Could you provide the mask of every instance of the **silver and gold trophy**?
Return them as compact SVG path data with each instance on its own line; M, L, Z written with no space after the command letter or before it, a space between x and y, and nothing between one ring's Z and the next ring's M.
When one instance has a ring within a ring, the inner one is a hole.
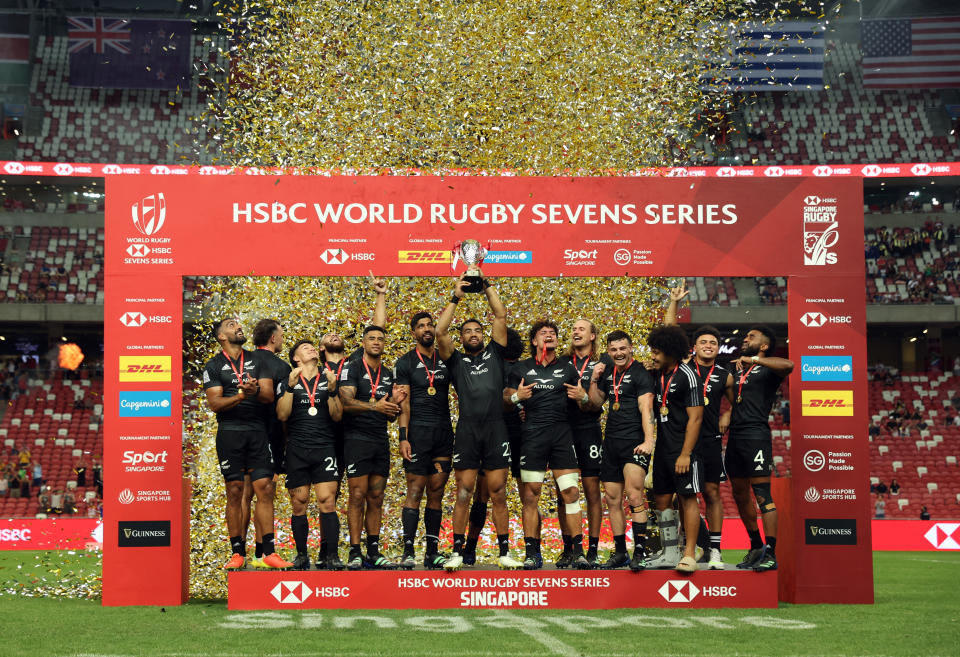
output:
M459 259L468 265L463 279L470 283L462 289L467 293L478 293L483 291L482 274L479 268L488 252L477 240L468 239L455 245L453 252L453 259L452 265L455 269Z

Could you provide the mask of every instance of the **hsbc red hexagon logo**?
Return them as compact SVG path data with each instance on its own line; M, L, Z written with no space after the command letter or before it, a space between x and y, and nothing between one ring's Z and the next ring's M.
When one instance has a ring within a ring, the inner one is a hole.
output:
M299 604L304 602L311 596L312 592L311 588L304 582L300 581L281 581L269 592L276 600L282 604Z
M934 547L939 550L960 550L960 527L960 523L935 523L924 535L928 542Z
M831 176L833 172L832 166L825 165L821 165L814 167L812 172L814 176L822 177Z
M171 172L168 166L160 165L156 165L150 168L150 173L156 175L169 175Z
M120 322L127 327L141 327L146 323L147 319L143 313L136 311L129 311L120 316Z
M25 170L25 166L19 162L12 161L6 163L4 167L4 171L12 175L17 175L22 174Z
M122 172L121 167L115 164L107 164L102 167L102 173L109 175L121 174Z
M687 169L683 167L678 167L676 168L672 168L668 171L667 176L670 177L687 177L688 173Z
M54 166L53 170L57 175L66 176L72 174L74 170L73 166L67 163L59 163Z
M688 603L695 599L701 590L689 580L668 580L658 589L658 593L668 602L673 603Z
M879 165L871 164L869 165L865 165L861 170L862 174L867 177L874 177L880 175L881 169Z
M732 167L727 166L718 168L716 172L716 176L721 177L732 177L736 176L736 170Z
M778 166L768 166L764 171L764 175L770 177L779 177L784 176L785 172L783 168Z
M932 169L929 164L923 163L912 165L911 169L911 173L917 176L922 176L927 175L931 173Z
M126 251L128 255L135 258L139 258L146 257L152 251L149 247L143 244L137 243L129 245Z

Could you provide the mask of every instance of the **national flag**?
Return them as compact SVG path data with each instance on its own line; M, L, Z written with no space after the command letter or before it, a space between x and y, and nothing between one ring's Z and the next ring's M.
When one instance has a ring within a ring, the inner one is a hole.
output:
M29 14L0 14L0 80L9 85L29 85L30 77L30 55Z
M824 82L825 26L821 23L809 21L789 21L771 24L744 24L729 34L729 48L719 56L712 56L707 69L700 77L703 88L720 88L725 91L777 91L822 90Z
M70 60L70 84L74 86L112 88L156 88L173 89L186 85L189 75L192 23L182 20L153 20L139 19L68 17L68 49Z
M960 88L960 16L931 18L905 18L862 21L862 61L864 86L871 88Z

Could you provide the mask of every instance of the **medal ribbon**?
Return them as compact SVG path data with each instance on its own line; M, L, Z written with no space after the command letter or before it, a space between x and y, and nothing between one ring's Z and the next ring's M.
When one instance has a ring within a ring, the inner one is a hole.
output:
M238 387L243 384L244 355L244 353L241 349L241 354L239 360L239 370L235 367L233 362L230 357L226 353L224 349L222 352L235 375L237 376L238 382Z
M707 388L709 384L712 374L715 368L716 363L714 362L709 371L706 377L703 389L703 395L705 400L707 397ZM694 361L698 376L701 376L699 365L694 357Z
M369 378L371 385L371 394L370 401L376 401L375 395L378 388L382 373L382 366L378 366L376 382L374 382L371 372L364 358L360 357L362 361Z
M613 378L613 390L615 398L615 403L619 405L619 395L620 387L627 372L633 364L633 360L632 358L623 371L623 374L621 375L619 383L617 381L617 366L614 367Z
M432 363L434 370L432 371L428 368L421 354L418 349L414 349L418 357L418 358L423 365L425 370L428 381L430 387L434 387L434 382L436 371L436 362L437 354L435 349L432 357Z
M345 362L346 362L346 358L340 360L339 364L336 370L336 377L339 381L341 371ZM329 371L333 371L333 369L330 365L329 362L325 362L325 366Z
M578 378L582 379L583 374L590 361L590 357L589 353L585 358L582 368L577 366L576 354L573 354L572 357L574 367L578 370Z
M757 364L754 364L744 373L739 377L738 393L737 400L738 402L742 400L742 388L747 378L752 370Z
M664 387L664 373L661 371L661 392L662 396L661 401L661 415L666 415L665 411L667 410L667 396L669 391L669 387L679 367L680 362L678 362L670 378Z
M315 407L315 397L318 386L320 380L319 373L315 376L315 380L312 391L310 390L308 382L301 373L299 376L300 379L303 384L304 388L307 392L311 407Z

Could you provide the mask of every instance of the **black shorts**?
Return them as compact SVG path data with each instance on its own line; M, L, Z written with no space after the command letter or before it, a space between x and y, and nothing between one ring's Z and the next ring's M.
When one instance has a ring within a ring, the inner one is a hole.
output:
M403 459L403 467L408 474L428 476L438 472L435 462L439 460L451 460L453 453L454 437L452 428L448 426L438 426L418 427L410 425L407 435L411 448L411 460Z
M562 422L546 427L534 429L530 427L525 427L521 444L521 457L520 466L522 470L539 471L554 470L576 470L579 466L570 428L568 423Z
M286 437L278 420L275 425L268 430L269 443L274 462L274 474L282 474L286 473L285 464Z
M703 438L699 441L698 448L699 456L702 466L703 481L706 483L713 483L718 484L727 480L727 475L724 467L723 456L723 448L721 436Z
M459 470L482 469L488 471L508 468L511 463L511 447L506 427L503 420L482 422L462 421L458 423L454 441L453 468Z
M602 431L598 422L589 426L572 426L573 442L579 466L581 477L598 477L601 471L602 457Z
M272 478L274 471L273 459L266 433L261 430L226 430L218 428L215 444L220 470L225 481L241 481L248 473L253 481L265 478Z
M602 482L624 482L623 467L629 463L643 468L644 472L648 472L650 465L650 456L646 454L635 454L634 449L642 443L611 439L607 438L602 445L600 476Z
M345 474L345 462L346 464L344 449L345 440L344 435L344 428L342 422L336 422L334 425L334 447L338 465L339 473L339 480L342 480Z
M760 435L734 437L732 434L728 440L725 455L725 469L729 478L737 478L766 477L772 473L772 442L771 437Z
M702 466L697 455L691 458L689 470L684 474L676 474L675 466L678 455L667 454L664 450L654 454L653 465L653 494L658 495L669 494L692 495L700 493L702 489Z
M311 448L295 445L288 445L286 452L286 489L292 489L327 482L335 482L339 480L339 465L337 461L334 446L328 445Z
M347 435L344 442L345 462L344 468L347 478L359 477L369 475L389 476L390 468L390 448L388 442L376 442L363 439L357 439Z

